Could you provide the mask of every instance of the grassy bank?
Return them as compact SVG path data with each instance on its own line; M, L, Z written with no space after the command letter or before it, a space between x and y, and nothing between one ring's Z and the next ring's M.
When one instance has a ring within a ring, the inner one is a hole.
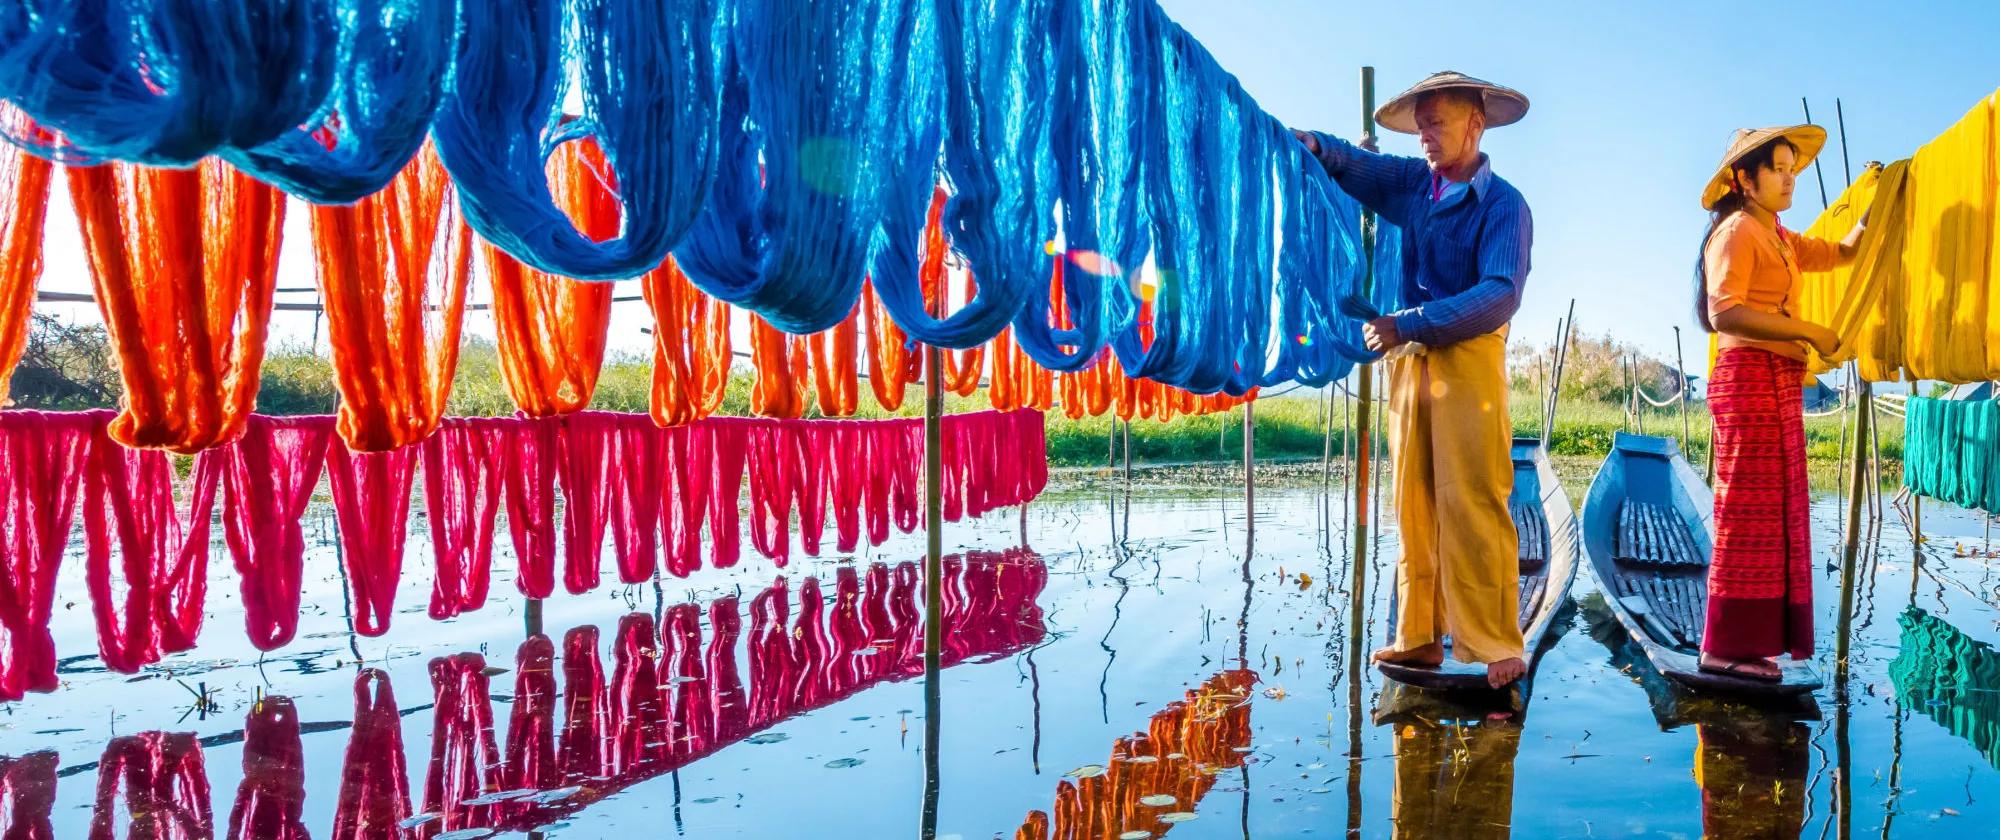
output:
M1179 463L1241 459L1242 411L1222 415L1178 419L1166 424L1139 419L1130 425L1134 461L1142 463ZM1256 408L1256 449L1260 458L1319 458L1325 445L1325 408L1311 400L1284 397L1259 401ZM1614 433L1628 429L1625 412L1616 404L1586 403L1560 406L1551 436L1551 451L1558 456L1601 458L1609 449ZM1088 418L1073 421L1052 413L1048 429L1051 464L1062 466L1090 466L1107 464L1115 421L1110 418ZM1818 468L1831 468L1839 456L1842 417L1836 415L1806 419L1808 456ZM1687 412L1687 450L1693 461L1706 461L1710 443L1710 420L1705 404L1694 404ZM1535 436L1540 431L1539 401L1531 395L1517 392L1511 399L1511 414L1516 435ZM1900 473L1902 421L1884 416L1880 435L1884 472ZM1681 417L1678 409L1649 409L1641 416L1645 432L1680 438ZM1337 459L1346 444L1345 426L1354 406L1344 398L1333 405L1332 449Z

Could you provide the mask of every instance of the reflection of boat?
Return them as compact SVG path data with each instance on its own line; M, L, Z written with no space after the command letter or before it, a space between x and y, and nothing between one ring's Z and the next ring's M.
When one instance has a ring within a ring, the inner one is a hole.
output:
M1913 606L1898 617L1901 633L1898 655L1888 667L1900 703L1906 708L1919 710L1956 735L1969 741L1994 766L2000 769L2000 654L1988 643L1977 641L1943 620Z
M1579 564L1576 514L1554 471L1546 449L1535 439L1515 439L1512 448L1514 479L1509 505L1519 536L1519 620L1527 646L1530 673L1508 691L1516 710L1524 709L1534 668L1543 651L1554 618L1567 599ZM1377 662L1379 671L1394 680L1429 689L1488 692L1485 665L1458 662L1448 657L1440 667L1419 667Z
M1218 772L1243 766L1251 739L1249 720L1250 689L1258 678L1251 670L1222 671L1152 716L1147 732L1117 739L1103 772L1058 783L1053 814L1032 810L1016 833L1016 840L1080 840L1131 835L1158 838L1174 825L1159 818L1178 812L1190 812L1215 783Z
M736 597L709 604L706 644L699 606L685 603L668 609L658 627L650 614L628 614L618 622L609 670L600 658L597 627L577 627L565 635L560 665L550 638L531 636L516 651L512 707L504 745L496 738L490 685L493 673L482 656L470 652L437 658L430 664L434 722L422 814L413 818L400 717L428 707L399 711L385 673L368 669L355 679L356 709L331 834L334 838L431 837L463 830L521 831L553 823L621 790L683 767L790 718L838 702L866 689L923 674L923 592L915 565L839 567L830 604L822 600L818 580L805 579L795 599L783 579L752 598L747 641ZM305 837L298 819L304 795L301 733L343 728L345 724L300 724L288 700L269 696L250 713L244 732L197 740L193 735L152 732L114 739L99 763L93 826L121 823L116 801L121 786L136 836L213 837L202 747L241 740L246 773L231 816L232 836ZM1029 551L946 557L943 597L944 665L1002 657L1040 642L1047 633L1036 601L1047 579L1046 567ZM58 769L52 752L0 760L0 807L13 817L0 825L38 825L46 821L58 778L90 767ZM748 682L738 673L739 640L747 647Z
M1798 838L1804 826L1807 772L1810 766L1810 728L1801 723L1752 717L1723 722L1697 724L1698 742L1694 773L1701 791L1703 834L1708 837L1747 838Z
M1646 694L1649 705L1662 731L1670 731L1691 723L1718 724L1753 718L1786 721L1819 720L1822 714L1812 694L1755 696L1720 695L1698 692L1663 675L1647 657L1643 646L1634 640L1619 621L1602 593L1593 592L1577 600L1578 612L1586 624L1589 634L1607 648L1611 666L1638 684Z
M1823 681L1807 662L1784 663L1781 682L1768 682L1700 671L1698 658L1706 611L1708 568L1712 554L1713 493L1687 463L1672 439L1617 433L1613 447L1592 484L1583 509L1584 549L1601 583L1608 589L1610 608L1656 668L1670 678L1696 688L1747 694L1805 694L1820 688Z
M1437 692L1388 682L1375 712L1376 723L1394 726L1395 780L1393 807L1394 837L1505 838L1510 837L1514 771L1522 730L1520 721L1488 719L1480 706L1461 703L1462 693Z

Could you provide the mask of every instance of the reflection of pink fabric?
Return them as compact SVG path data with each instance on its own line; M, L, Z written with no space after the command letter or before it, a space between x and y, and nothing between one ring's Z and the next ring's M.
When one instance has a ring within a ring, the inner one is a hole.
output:
M333 840L396 840L403 836L399 824L411 815L406 762L401 734L401 720L388 676L380 670L366 669L356 676L354 724L345 755L332 833Z
M560 462L561 418L523 418L512 421L508 443L510 462L505 477L508 522L514 550L519 563L516 584L521 593L532 598L547 598L553 593L557 527L555 519L555 482Z
M564 683L564 722L559 753L564 778L570 785L610 774L604 740L608 732L610 710L605 695L606 682L598 652L599 633L594 625L570 629L565 635L563 657Z
M923 624L915 564L903 563L894 570L876 563L863 576L851 568L840 571L831 610L820 600L821 584L809 578L800 585L798 617L791 619L788 585L782 578L752 598L747 638L736 598L721 598L708 606L709 638L704 642L701 608L691 603L667 608L655 636L653 618L639 613L620 618L613 647L614 675L608 682L600 662L596 627L574 628L563 644L564 721L555 760L563 767L560 783L525 767L540 763L548 722L547 639L531 638L518 652L514 719L509 725L507 767L473 779L462 769L453 793L461 800L488 791L582 785L587 792L550 804L523 798L494 805L462 807L424 832L480 826L513 832L551 823L646 778L687 765L791 716L826 706L887 680L922 674ZM1037 557L1022 550L951 557L945 663L1004 655L1039 641L1046 632L1034 603L1047 577ZM462 768L481 752L475 730L491 741L490 719L466 721L469 698L486 696L478 658L467 655L440 690L438 713ZM746 687L737 673L740 638L751 677Z
M243 779L237 793L226 836L235 840L307 840L310 836L301 819L305 794L303 756L300 723L292 702L285 697L267 696L247 715L243 744Z
M563 529L565 568L565 588L574 595L593 590L599 585L602 548L607 522L607 500L615 473L607 462L615 454L616 432L616 415L600 412L580 412L561 418L562 456L558 473L563 495Z
M432 659L430 669L435 695L435 713L430 761L423 800L425 812L442 815L418 829L423 839L469 827L488 825L494 805L469 805L465 802L500 790L499 757L493 729L488 677L484 658L473 652Z
M5 829L0 834L6 840L51 840L55 837L51 819L57 784L58 754L52 751L42 751L15 758L0 757L0 809L0 825Z
M95 416L12 410L0 413L0 529L0 627L4 627L4 644L0 644L0 701L19 700L26 691L49 691L57 687L55 648L49 629L57 573L74 517L81 470Z
M129 837L165 840L206 840L214 835L209 788L199 744L192 733L149 732L112 739L99 762L97 788L89 837L93 840L112 840L118 820L116 798L121 787L125 794Z
M251 643L261 650L272 650L289 642L296 630L300 609L304 540L300 522L322 471L333 428L332 416L274 418L252 414L242 438L232 444L204 451L198 458L196 470L218 470L224 499L223 518L226 539L241 580L246 625Z
M517 650L514 696L500 783L505 790L558 788L562 780L561 769L556 762L554 719L557 695L557 683L553 670L553 646L548 636L536 635L524 641Z
M355 630L363 636L379 636L388 631L402 565L410 499L419 449L415 444L386 452L353 453L338 439L330 443L327 467L342 551L342 563L353 602Z
M482 607L489 592L494 530L501 492L501 479L509 472L508 420L450 418L421 444L426 507L437 571L428 613L440 621Z
M615 773L631 772L662 759L670 737L663 730L661 683L657 670L660 654L653 619L647 614L629 614L620 618L614 645L614 668L609 697L615 729L611 734L609 762Z
M609 468L612 475L607 506L620 580L625 583L638 583L652 578L657 570L668 463L668 431L657 428L646 415L612 415L617 421Z

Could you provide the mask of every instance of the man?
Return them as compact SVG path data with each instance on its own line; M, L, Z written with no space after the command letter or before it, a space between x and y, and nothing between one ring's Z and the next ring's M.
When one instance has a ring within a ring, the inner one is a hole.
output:
M1459 661L1486 663L1488 682L1497 689L1525 675L1523 638L1517 623L1517 537L1507 506L1512 480L1505 352L1507 323L1516 312L1529 268L1531 217L1523 195L1492 171L1479 146L1485 128L1509 125L1525 115L1529 102L1518 92L1452 71L1427 78L1378 109L1375 120L1384 128L1420 137L1424 159L1378 155L1323 133L1294 132L1344 190L1404 232L1402 297L1408 309L1372 319L1363 327L1368 349L1382 353L1413 344L1390 362L1389 432L1403 555L1399 564L1397 638L1374 659L1410 665L1440 665L1447 634Z

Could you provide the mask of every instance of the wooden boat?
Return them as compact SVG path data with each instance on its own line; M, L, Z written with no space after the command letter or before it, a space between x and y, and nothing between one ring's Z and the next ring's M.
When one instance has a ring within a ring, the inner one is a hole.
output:
M1607 661L1612 670L1625 675L1646 694L1651 711L1661 731L1672 731L1687 725L1729 726L1750 720L1817 721L1823 716L1812 693L1747 695L1699 691L1663 675L1647 657L1643 646L1632 638L1601 591L1575 599L1581 621L1588 635L1604 646L1609 655Z
M1527 645L1528 675L1506 689L1516 711L1524 711L1534 667L1546 647L1548 633L1560 608L1566 603L1579 566L1579 538L1576 514L1554 471L1546 449L1535 438L1515 438L1511 450L1515 478L1508 504L1519 535L1519 620ZM1377 668L1387 678L1422 688L1441 691L1490 692L1484 664L1461 663L1452 658L1447 639L1446 658L1442 666L1426 667L1377 662ZM1390 631L1393 635L1395 606L1392 595Z
M1697 664L1705 618L1707 575L1713 549L1713 492L1686 462L1673 439L1620 433L1585 498L1583 513L1584 550L1606 594L1610 609L1660 673L1680 683L1698 689L1748 694L1791 695L1813 692L1824 683L1808 663L1786 663L1777 682L1700 671Z

